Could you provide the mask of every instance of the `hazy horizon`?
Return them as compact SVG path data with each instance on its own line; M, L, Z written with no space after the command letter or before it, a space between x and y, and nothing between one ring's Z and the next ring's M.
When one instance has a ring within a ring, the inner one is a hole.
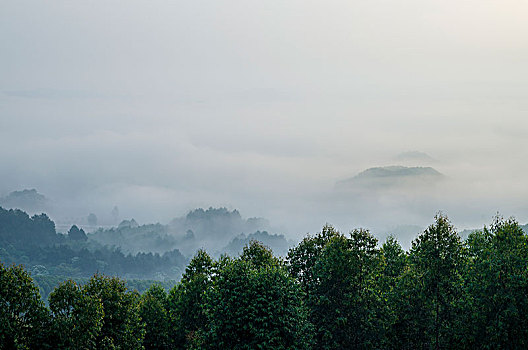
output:
M499 2L481 1L300 1L130 1L52 2L29 0L0 3L0 162L0 198L16 190L35 188L54 202L53 219L86 217L91 212L103 218L117 205L122 218L135 218L139 223L166 222L195 208L222 207L239 210L244 217L265 217L276 228L294 239L319 230L327 221L345 232L359 226L382 232L398 225L429 225L438 211L444 212L459 229L489 225L495 212L528 223L528 188L526 182L528 147L528 25L524 17L528 4L512 0ZM334 186L368 168L393 165L431 166L447 178L436 185L342 191ZM401 157L404 152L423 152L430 157Z

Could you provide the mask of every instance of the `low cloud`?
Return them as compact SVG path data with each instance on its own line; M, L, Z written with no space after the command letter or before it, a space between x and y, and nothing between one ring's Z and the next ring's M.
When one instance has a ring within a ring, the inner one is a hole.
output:
M4 47L0 69L0 197L16 190L35 188L54 203L53 216L65 220L95 214L102 220L117 205L123 217L133 217L142 222L168 221L196 207L220 206L239 210L247 217L266 217L279 229L296 237L319 230L327 221L346 231L362 225L382 234L396 225L426 226L441 209L461 228L484 225L497 211L528 222L526 175L528 154L526 111L528 107L526 56L525 5L512 0L499 4L471 1L462 6L453 0L427 2L414 0L403 3L373 2L275 2L247 3L228 1L211 4L203 2L158 2L150 7L139 1L82 3L13 2L2 7L0 40ZM438 186L411 186L403 190L375 190L364 188L352 193L335 189L335 183L372 167L394 166L434 166L447 180Z

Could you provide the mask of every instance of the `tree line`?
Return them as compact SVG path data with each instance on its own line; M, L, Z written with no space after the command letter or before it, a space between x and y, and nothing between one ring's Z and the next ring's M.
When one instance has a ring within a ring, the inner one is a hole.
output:
M22 263L30 269L33 274L59 276L68 276L78 278L92 276L95 270L106 274L124 276L131 279L175 279L179 278L188 260L178 249L167 251L162 254L141 252L134 254L125 254L119 248L104 246L87 238L86 232L75 225L71 227L67 235L56 233L55 224L46 214L34 215L30 217L27 213L17 209L6 210L0 207L0 260L6 264Z
M37 349L370 349L522 349L528 348L528 237L516 221L497 217L490 226L474 232L463 241L446 216L438 215L433 223L413 241L409 251L405 251L393 236L381 244L367 230L357 229L346 235L326 225L320 233L306 237L290 251L285 259L275 257L269 249L255 241L246 246L238 258L223 256L216 260L199 250L187 266L180 282L167 292L159 285L154 284L143 294L127 289L125 282L116 277L94 275L84 286L67 280L50 293L48 308L43 303L29 274L20 266L0 266L0 343L2 349L22 348Z

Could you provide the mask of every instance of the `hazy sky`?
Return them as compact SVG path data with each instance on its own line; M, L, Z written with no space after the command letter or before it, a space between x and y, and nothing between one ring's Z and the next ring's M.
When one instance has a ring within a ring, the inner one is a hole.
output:
M528 222L528 31L528 2L520 0L426 0L312 1L308 0L68 1L48 1L0 0L0 195L25 188L35 188L55 201L61 216L79 217L94 212L103 217L117 204L123 217L134 217L141 222L167 221L197 206L225 206L239 209L243 216L263 216L292 236L319 230L326 221L348 231L358 225L381 229L398 224L428 225L437 210L443 210L459 228L488 223L496 211ZM333 185L369 167L399 164L394 157L405 151L422 151L436 160L432 165L450 179L442 188L424 188L408 193L364 193L360 196L338 194Z

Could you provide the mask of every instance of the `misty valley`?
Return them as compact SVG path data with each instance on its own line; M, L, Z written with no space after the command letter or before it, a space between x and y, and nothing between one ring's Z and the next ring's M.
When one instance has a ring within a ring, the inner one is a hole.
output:
M326 224L320 233L309 234L297 243L286 239L284 235L268 233L269 221L259 218L243 219L238 211L224 208L195 209L167 224L138 224L134 219L124 220L115 227L97 228L89 232L74 224L64 233L57 232L54 222L44 213L31 216L19 209L0 208L0 349L353 349L524 349L528 343L528 225L522 226L515 220L496 217L488 227L458 233L445 215L438 214L431 225L416 236L407 252L392 234L382 242L366 229L355 229L345 234Z
M234 256L241 252L244 245L253 240L258 240L270 247L279 255L284 256L293 244L282 235L270 234L263 229L269 226L266 220L257 218L243 219L238 211L221 208L198 209L190 211L186 216L174 219L167 225L158 224L138 225L134 219L124 220L116 227L105 229L101 228L89 233L73 224L65 234L57 232L53 221L45 214L36 214L30 217L26 212L16 209L4 209L0 207L0 260L5 264L24 264L40 285L44 299L61 278L76 278L81 280L97 273L116 275L129 280L154 280L167 282L179 280L189 260L198 249L205 249L215 256L226 254Z
M528 1L436 0L215 1L72 0L0 0L0 350L395 350L528 350L528 20Z

